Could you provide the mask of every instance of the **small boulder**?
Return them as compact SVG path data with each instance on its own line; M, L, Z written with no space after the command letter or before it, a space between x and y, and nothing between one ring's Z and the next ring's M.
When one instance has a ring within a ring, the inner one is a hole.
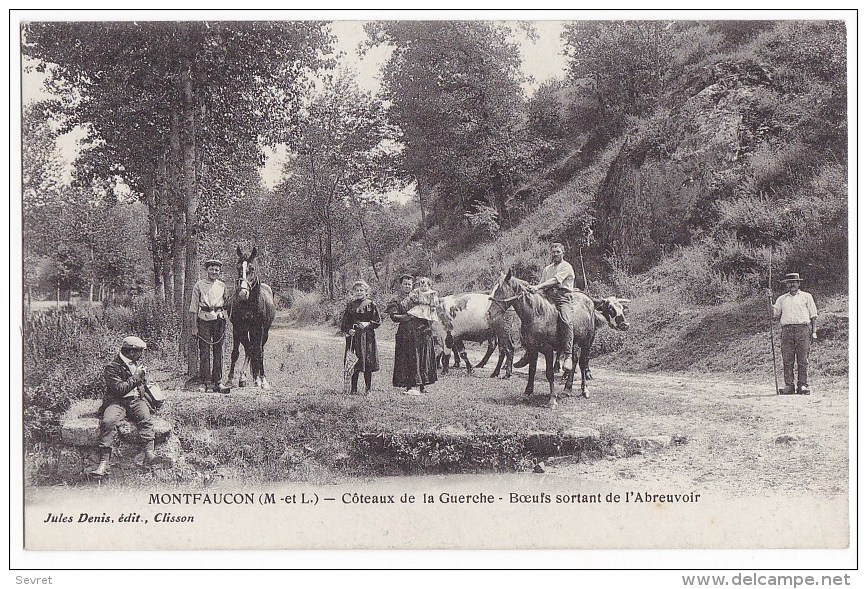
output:
M787 445L802 439L802 437L798 435L785 433L780 435L775 438L775 443L778 444L787 444Z
M640 436L632 438L631 441L638 449L655 449L666 448L671 445L672 439L670 436L657 435L655 436Z
M627 453L624 445L616 443L611 446L611 453L616 457L620 458L625 457Z

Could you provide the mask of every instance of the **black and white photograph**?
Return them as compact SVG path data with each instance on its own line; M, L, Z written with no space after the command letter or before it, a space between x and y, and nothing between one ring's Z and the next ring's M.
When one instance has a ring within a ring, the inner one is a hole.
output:
M103 550L145 555L133 567L176 551L198 551L176 567L223 568L246 551L344 551L343 565L365 567L365 551L460 553L515 551L515 567L531 551L568 551L557 566L623 568L775 568L855 567L856 393L849 290L854 288L856 11L405 11L11 11L10 15L11 113L10 469L11 519L23 522L10 541L23 568L50 561L64 568L99 568ZM471 557L444 566L475 567ZM750 550L765 560L735 560Z

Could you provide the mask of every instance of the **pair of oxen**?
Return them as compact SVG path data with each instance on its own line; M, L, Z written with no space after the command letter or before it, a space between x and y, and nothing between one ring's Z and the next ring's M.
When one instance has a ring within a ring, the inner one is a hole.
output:
M528 283L515 277L510 270L496 282L490 293L465 293L443 297L437 310L442 327L446 347L455 353L455 367L463 359L469 372L473 368L467 357L463 341L488 342L487 353L476 367L483 367L490 358L495 348L499 348L499 358L492 377L499 376L505 360L505 377L511 377L514 349L519 340L527 355L515 365L529 364L529 371L525 394L529 396L533 394L537 360L540 354L546 358L546 375L549 385L548 407L556 407L558 398L554 390L554 377L558 343L557 332L558 312L555 304L542 293L535 292ZM612 296L595 300L577 290L571 293L570 313L574 330L572 366L578 365L581 376L581 395L589 398L588 388L590 351L598 327L606 324L614 329L623 331L630 327L623 314L628 300ZM565 391L573 389L574 371L565 372ZM444 349L442 360L443 371L448 369L450 353Z

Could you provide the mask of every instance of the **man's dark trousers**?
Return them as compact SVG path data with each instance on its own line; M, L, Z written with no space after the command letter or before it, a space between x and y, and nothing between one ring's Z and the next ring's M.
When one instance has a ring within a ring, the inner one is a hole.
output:
M781 348L785 383L788 389L794 387L794 365L797 358L798 369L797 382L798 388L807 384L807 372L811 330L810 325L782 325Z
M199 377L202 382L218 384L222 378L222 351L226 320L222 319L207 321L197 318L199 361Z

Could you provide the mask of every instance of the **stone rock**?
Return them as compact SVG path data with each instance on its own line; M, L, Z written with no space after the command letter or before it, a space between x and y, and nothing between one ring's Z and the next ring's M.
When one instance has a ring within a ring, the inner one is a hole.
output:
M575 463L579 461L580 457L576 455L561 455L559 456L550 456L544 461L546 465L551 466L558 466L564 464Z
M61 420L61 438L64 443L72 445L89 447L98 445L100 440L99 431L99 417L81 417L67 418ZM135 443L139 442L137 428L125 418L118 424L118 432L121 439ZM172 425L166 420L160 417L153 417L156 442L161 442L167 439L172 430Z
M683 445L687 443L688 439L686 435L677 433L672 436L671 440L674 445Z
M534 466L534 473L539 473L539 474L547 472L546 471L546 466L544 462L540 462Z
M775 444L790 444L797 441L801 441L802 437L796 434L790 434L786 433L780 435L775 438Z
M630 440L637 448L644 449L653 449L668 448L672 442L672 438L669 436L658 435L656 436L642 436L634 437Z
M99 442L99 419L95 418L67 418L62 420L61 425L61 438L64 443L76 446L96 446Z
M99 418L98 411L102 401L96 399L78 401L73 404L61 420L61 438L64 443L76 446L97 446L99 442ZM172 426L169 422L158 415L153 416L156 442L161 443L168 438L172 431ZM118 425L118 431L120 439L135 443L139 443L136 426L124 418Z

